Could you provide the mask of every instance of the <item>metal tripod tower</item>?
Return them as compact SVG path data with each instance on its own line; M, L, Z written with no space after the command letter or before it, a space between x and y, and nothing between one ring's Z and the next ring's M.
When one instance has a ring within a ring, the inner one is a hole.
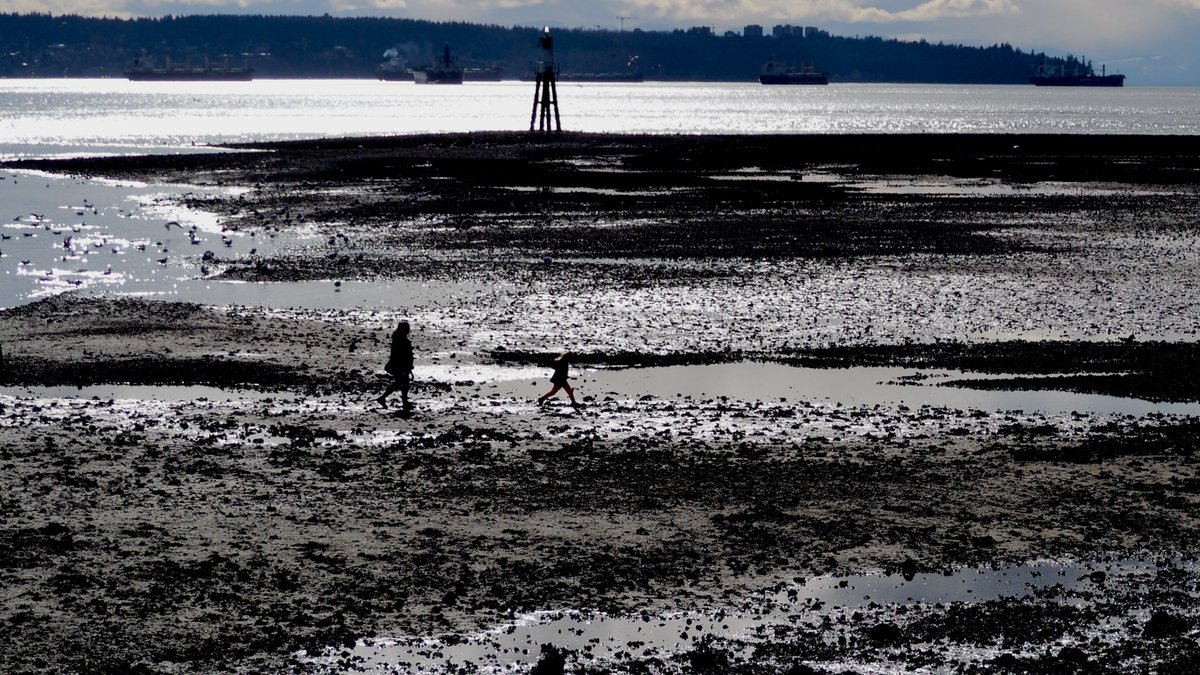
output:
M562 132L557 98L556 79L558 67L553 55L553 40L547 25L538 40L544 58L535 65L535 92L530 124L530 131L534 131L536 123L538 131L551 131L550 122L550 111L553 107L554 131Z

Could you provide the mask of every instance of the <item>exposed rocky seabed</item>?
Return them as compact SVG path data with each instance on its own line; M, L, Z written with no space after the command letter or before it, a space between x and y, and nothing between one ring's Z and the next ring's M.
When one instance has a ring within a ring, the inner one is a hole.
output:
M277 234L291 243L261 255L195 247L196 272L213 282L314 283L312 292L349 293L362 284L389 284L410 301L383 308L317 308L194 303L74 291L0 310L0 672L435 672L962 673L1189 672L1200 653L1198 442L1200 435L1200 138L1089 136L649 136L483 133L289 142L205 154L12 162L7 169L244 190L179 192L180 204L216 214L227 238ZM803 388L781 396L776 378L861 373L864 368L899 369L893 385L939 393L939 403L864 401ZM400 318L412 322L416 361L413 409L379 405L390 331ZM735 395L686 380L688 368L753 364L759 384ZM581 410L560 397L538 407L554 354L570 349ZM961 405L946 395L1022 391L1023 406ZM678 388L635 381L684 372ZM1107 408L1072 407L1094 396Z

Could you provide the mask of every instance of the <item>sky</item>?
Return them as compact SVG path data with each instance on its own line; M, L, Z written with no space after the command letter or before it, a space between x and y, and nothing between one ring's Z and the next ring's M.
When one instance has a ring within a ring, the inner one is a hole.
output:
M149 17L197 14L237 14L374 16L511 25L583 28L663 30L707 26L721 33L755 23L769 29L776 24L815 26L838 35L878 36L983 46L1001 43L1058 56L1073 54L1129 76L1127 84L1200 85L1200 0L0 0L0 12L33 12L118 17Z

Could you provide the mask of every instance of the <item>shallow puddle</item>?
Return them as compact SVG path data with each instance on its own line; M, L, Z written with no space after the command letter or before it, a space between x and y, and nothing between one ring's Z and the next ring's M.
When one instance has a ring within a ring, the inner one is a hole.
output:
M807 368L756 362L722 364L612 369L575 369L571 375L577 398L591 397L591 402L649 397L668 400L726 400L788 405L817 402L860 408L882 407L919 409L924 406L948 409L1055 415L1078 413L1140 416L1154 414L1200 416L1200 403L1163 403L1130 398L1052 391L977 390L943 385L963 378L992 379L1004 376L890 367L861 367L834 369ZM512 398L534 401L549 389L548 370L529 366L515 367L437 362L417 366L415 389L419 392L423 382L449 383L457 393L473 397ZM177 401L246 401L280 397L279 393L200 386L113 385L85 386L38 386L0 387L0 395L31 398L114 399Z
M320 309L383 308L452 302L491 290L489 286L470 282L390 283L332 280L327 281L254 283L214 280L223 266L211 260L254 260L305 243L305 235L264 229L224 229L217 215L175 204L178 193L188 192L199 196L228 193L233 190L179 185L162 186L83 179L36 172L0 172L0 201L13 207L0 217L0 309L69 291L121 294L175 301Z
M279 393L264 392L242 389L224 389L216 387L197 385L90 385L81 387L69 386L16 386L0 387L0 396L10 396L16 398L59 399L138 400L152 400L169 402L198 401L264 400L270 398L281 399Z
M967 568L945 573L894 574L870 573L843 577L823 576L779 585L733 606L654 614L613 615L581 611L548 611L521 615L511 622L479 633L363 640L347 652L331 652L313 661L328 664L353 660L355 672L443 672L459 669L482 672L523 672L538 660L543 643L574 653L575 664L602 668L615 662L651 658L668 659L688 651L710 637L737 641L747 653L775 626L803 627L842 622L847 614L866 607L912 608L924 605L985 602L1005 598L1026 598L1052 587L1059 602L1086 604L1091 592L1116 579L1152 575L1158 568L1154 561L1132 559L1097 564L1038 562L993 568ZM1198 566L1194 562L1183 564L1193 573Z
M848 406L901 405L913 408L924 406L1001 411L1043 412L1049 415L1074 412L1138 415L1153 413L1200 416L1200 403L1158 403L1138 399L1055 391L997 391L938 386L965 377L979 379L1000 377L954 371L920 370L891 367L860 367L836 369L808 368L757 362L740 363L574 371L573 384L581 394L599 399L650 396L658 398L726 398L745 401L784 402L819 400L840 403ZM536 398L547 386L545 379L536 380L501 379L482 386L481 391Z
M216 305L232 305L318 309L376 308L383 310L393 310L397 307L425 306L451 303L485 293L491 288L479 283L442 281L435 283L396 283L349 281L263 282L217 281L197 280L163 296L173 300L185 300Z

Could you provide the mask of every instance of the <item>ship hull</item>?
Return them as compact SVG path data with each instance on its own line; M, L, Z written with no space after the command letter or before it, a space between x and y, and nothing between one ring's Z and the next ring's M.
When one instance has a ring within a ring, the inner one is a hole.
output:
M437 71L418 69L413 69L413 81L418 84L463 84L463 72L459 70L447 71Z
M498 82L502 81L502 75L500 70L496 68L469 68L464 70L463 77L463 81L474 82Z
M827 74L821 73L800 73L788 74L761 74L759 78L760 83L764 85L826 85L829 83Z
M569 83L640 83L644 81L644 76L640 73L560 73L556 78L558 82Z
M251 81L253 77L253 69L231 69L227 70L209 69L194 69L190 70L180 69L153 69L142 71L126 71L125 76L132 81Z
M1101 87L1122 87L1126 76L1122 74L1113 75L1087 76L1035 76L1030 79L1031 83L1037 86Z

